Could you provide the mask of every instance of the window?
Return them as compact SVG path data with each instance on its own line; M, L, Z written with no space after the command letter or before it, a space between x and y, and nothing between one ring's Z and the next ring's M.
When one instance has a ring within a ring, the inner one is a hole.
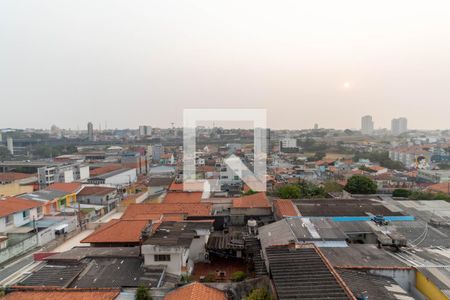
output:
M23 216L24 219L28 218L30 214L29 210L25 210L27 211L23 211L22 215L23 213Z
M6 225L9 225L13 223L13 217L12 215L8 215L7 217L6 215Z
M41 207L37 207L37 213L39 216L42 215L43 211L43 208Z
M162 254L164 255L154 255L154 261L170 261L170 255L166 254Z

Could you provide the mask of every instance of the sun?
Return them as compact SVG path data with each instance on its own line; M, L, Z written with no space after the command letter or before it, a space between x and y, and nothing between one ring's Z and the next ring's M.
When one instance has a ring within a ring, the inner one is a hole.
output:
M344 84L344 88L347 89L349 89L351 87L351 83L348 81L347 80Z

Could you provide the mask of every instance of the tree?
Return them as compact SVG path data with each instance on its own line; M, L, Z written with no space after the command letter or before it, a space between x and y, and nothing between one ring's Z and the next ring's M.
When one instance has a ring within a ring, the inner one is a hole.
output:
M404 189L396 189L395 191L394 189L392 196L394 197L398 197L407 198L411 195L411 191Z
M358 152L354 155L353 159L354 161L358 161L361 159L367 159L371 161L372 162L379 162L379 164L383 167L390 169L399 170L403 170L405 169L404 165L400 162L391 160L389 157L389 153L386 151L380 151L378 152Z
M311 158L315 161L321 160L326 157L326 153L323 151L319 151L317 152L316 152L314 156Z
M324 187L325 193L340 192L342 192L344 188L343 186L334 181L327 181L326 183L325 181Z
M209 282L209 283L217 281L216 280L216 278L214 274L213 273L209 273L204 277L203 282Z
M301 198L310 198L325 197L326 195L325 189L321 187L310 182L304 180L299 182L300 192Z
M443 170L450 170L450 163L442 163L438 164L438 167Z
M372 194L376 193L377 189L377 185L376 184L371 178L361 175L353 175L353 176L349 178L345 188L346 191L353 194Z
M276 192L277 196L283 199L296 199L300 198L301 194L300 187L296 185L292 184L288 184L290 185L281 186L283 187L278 188Z
M250 189L247 191L242 193L243 196L247 196L252 195L258 193L256 192L251 189Z
M440 192L440 193L425 192L419 191L414 191L416 192L412 192L408 198L414 200L441 200L450 201L450 195Z
M234 282L239 282L245 280L245 279L247 276L245 272L241 271L236 271L238 272L234 272L231 276L231 280Z
M148 287L147 289L144 285L140 285L137 289L135 299L138 300L152 300L152 298L149 294Z
M263 288L259 288L257 289L253 289L249 295L244 299L246 300L272 300L272 298L267 289Z

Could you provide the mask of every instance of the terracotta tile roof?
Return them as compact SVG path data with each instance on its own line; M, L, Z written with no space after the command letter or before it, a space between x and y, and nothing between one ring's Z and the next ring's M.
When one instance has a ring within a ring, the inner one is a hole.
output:
M386 169L385 167L377 166L378 165L375 165L371 166L368 168L374 171L381 171Z
M163 203L199 203L201 202L202 192L169 192L166 196L163 201Z
M236 208L270 208L270 205L265 193L258 193L251 195L233 199L233 207Z
M96 230L90 235L81 241L81 243L140 243L141 233L149 222L149 220L133 220L113 219Z
M285 199L278 199L273 201L274 209L277 216L281 217L296 216L300 216L300 214L291 200Z
M1 299L10 300L44 300L42 299L51 300L90 300L94 299L101 300L112 300L117 298L120 293L120 289L85 289L63 288L39 287L13 287L14 291L6 295Z
M34 174L19 173L11 172L0 172L0 182L11 182L22 179L35 177L38 175Z
M171 185L169 187L169 191L185 191L183 190L190 191L203 191L203 182L194 182L178 183L174 181L173 181Z
M70 194L73 193L77 192L82 186L81 184L76 182L71 182L73 183L54 183L47 187L46 189L48 190L65 192Z
M99 186L86 186L77 194L80 196L100 195L106 195L115 191L117 190L115 188Z
M433 192L440 193L438 192L448 194L450 195L450 182L442 182L444 183L440 183L432 185L426 188L426 190Z
M171 159L172 155L173 154L167 153L163 153L165 154L161 154L160 157L162 159Z
M108 165L90 170L90 177L94 177L108 173L122 168L124 167L120 164L108 164Z
M168 203L170 204L162 203L145 203L143 204L132 204L128 206L123 215L122 218L127 219L144 219L151 215L160 214L185 214L191 216L207 216L211 215L212 205L208 203L191 204L189 203L184 204Z
M9 197L3 200L0 200L0 217L3 217L15 213L38 207L44 205L41 203L42 202L25 199L14 197Z
M205 165L203 166L198 166L197 169L199 172L215 172L216 170L217 169L213 166Z
M225 293L219 290L198 282L196 282L186 285L168 293L164 298L164 300L207 300L205 299L212 300L227 300Z

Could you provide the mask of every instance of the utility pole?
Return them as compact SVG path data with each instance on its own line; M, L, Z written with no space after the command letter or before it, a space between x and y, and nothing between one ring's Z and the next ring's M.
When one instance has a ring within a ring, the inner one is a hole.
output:
M77 205L78 203L77 207L78 205L78 211L77 216L78 214L78 220L80 228L80 231L82 231L82 226L81 213L80 204L78 201Z

